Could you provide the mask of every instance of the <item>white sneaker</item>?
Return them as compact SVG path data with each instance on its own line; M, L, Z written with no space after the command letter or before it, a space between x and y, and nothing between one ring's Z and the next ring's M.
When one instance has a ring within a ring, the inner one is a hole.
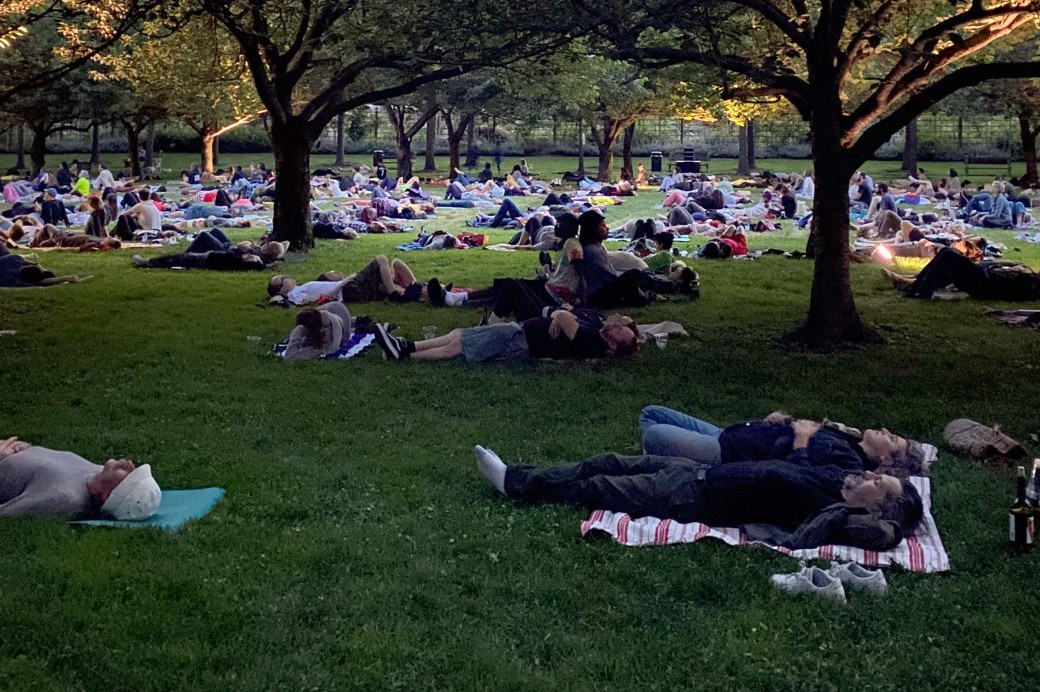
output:
M793 574L780 574L772 575L771 581L774 586L793 594L817 594L834 599L842 603L846 603L845 592L841 581L818 567L804 567Z
M827 573L840 581L843 585L860 590L868 591L880 596L886 595L888 587L883 572L879 569L875 570L867 569L854 562L843 564L832 561Z

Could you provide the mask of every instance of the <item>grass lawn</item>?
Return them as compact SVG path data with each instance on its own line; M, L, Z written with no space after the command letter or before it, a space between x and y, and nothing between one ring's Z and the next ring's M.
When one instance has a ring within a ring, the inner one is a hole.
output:
M794 414L879 426L937 444L948 420L964 416L997 423L1037 454L1040 334L987 319L976 301L923 302L901 299L870 266L853 266L854 291L863 314L887 338L882 345L820 355L779 346L775 339L805 316L812 263L779 258L695 264L703 279L700 301L659 303L633 314L640 321L678 320L692 335L622 363L470 365L458 362L386 364L375 350L351 361L284 364L265 352L291 328L293 313L260 305L268 275L137 270L125 251L101 254L40 253L57 273L93 274L91 283L0 294L0 328L19 332L0 339L4 373L4 433L101 461L117 454L150 463L164 488L223 486L228 494L210 516L176 533L73 528L42 518L1 521L0 688L26 690L417 689L762 689L1031 688L1040 600L1030 589L1040 582L1040 555L1012 556L1005 545L1014 474L941 453L934 475L934 512L954 569L943 576L890 572L891 593L883 599L852 593L847 607L772 590L768 575L795 570L796 562L767 550L731 548L712 543L642 550L580 539L581 510L559 507L522 507L496 495L474 469L473 444L485 444L508 460L539 464L575 460L603 450L637 451L637 412L648 403L666 404L728 425L781 407ZM537 254L474 250L407 253L418 276L480 287L496 276L529 276ZM321 241L307 262L286 267L299 280L336 268L351 271L410 237L372 236L344 243ZM477 323L475 311L375 304L351 309L400 324L399 333L416 338L425 324L447 329ZM610 221L649 214L661 195L647 194L609 211ZM997 232L1012 257L1040 267L1040 249ZM750 239L754 247L802 248L805 237L790 232ZM460 228L467 212L447 212L426 227Z

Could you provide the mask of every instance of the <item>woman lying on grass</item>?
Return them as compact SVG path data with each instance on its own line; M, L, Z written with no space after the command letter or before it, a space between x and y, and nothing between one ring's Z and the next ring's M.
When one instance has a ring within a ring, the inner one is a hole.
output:
M342 302L329 302L315 309L304 309L296 315L296 325L290 334L284 355L284 360L293 361L316 359L339 351L350 339L352 332L352 321L349 312Z
M387 360L442 360L463 358L472 363L493 360L514 360L546 358L564 360L573 359L618 358L633 355L638 351L638 333L631 318L615 314L603 319L587 310L577 314L561 308L554 311L550 317L538 317L518 323L507 323L454 330L443 336L421 341L410 341L390 335L385 324L376 324L376 340Z

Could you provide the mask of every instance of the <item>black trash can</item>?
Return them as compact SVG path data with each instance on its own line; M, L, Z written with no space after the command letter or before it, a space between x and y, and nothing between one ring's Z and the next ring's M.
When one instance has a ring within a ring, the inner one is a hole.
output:
M658 173L662 172L663 153L659 151L653 151L650 155L651 172Z
M384 161L384 154L383 150L374 150L372 158L374 168L382 165Z

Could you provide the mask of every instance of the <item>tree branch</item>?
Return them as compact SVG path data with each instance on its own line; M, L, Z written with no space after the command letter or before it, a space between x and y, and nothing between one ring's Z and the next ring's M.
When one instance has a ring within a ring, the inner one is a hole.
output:
M996 78L1005 79L1023 79L1040 77L1040 62L1019 62L973 65L959 69L912 95L898 108L863 131L854 145L845 144L849 151L862 160L866 160L882 145L914 118L956 91ZM854 138L860 129L850 129L845 136L846 141Z

